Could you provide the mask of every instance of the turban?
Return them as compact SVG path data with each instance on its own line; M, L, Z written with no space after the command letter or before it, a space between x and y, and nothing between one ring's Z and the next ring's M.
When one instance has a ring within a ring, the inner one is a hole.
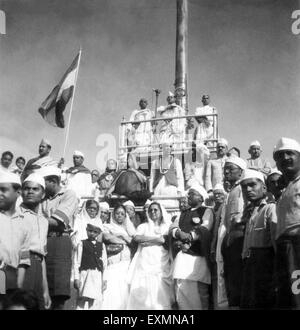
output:
M247 167L247 165L245 161L241 158L237 156L231 156L226 159L225 164L228 163L232 163L236 165L242 169L243 170L245 170Z
M249 169L245 169L244 174L244 175L240 181L241 182L248 179L257 179L264 183L265 182L264 177L264 175L260 172L255 170Z
M21 186L21 181L19 175L15 174L16 173L6 172L2 172L0 176L0 183L10 183L17 184Z
M37 173L33 173L29 175L24 181L24 183L27 182L32 182L37 183L43 187L45 190L45 182L44 177Z
M276 152L283 150L293 150L299 152L300 152L300 145L296 140L284 137L282 137L277 143L275 147L274 146L273 156L274 156Z

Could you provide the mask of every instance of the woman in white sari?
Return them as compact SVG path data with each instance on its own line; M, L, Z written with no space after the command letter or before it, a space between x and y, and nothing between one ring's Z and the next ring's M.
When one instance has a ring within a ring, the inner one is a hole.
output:
M149 206L148 213L148 222L138 226L134 240L139 244L138 249L131 263L129 271L128 280L130 286L129 301L128 299L127 309L158 310L170 310L174 301L174 296L173 283L171 275L171 260L168 245L168 231L171 224L170 217L162 206L158 202L154 202Z
M108 259L106 273L107 283L107 287L104 292L102 309L109 310L121 310L126 309L126 306L128 298L128 285L127 280L128 270L131 258L131 252L129 246L135 233L134 227L127 214L124 205L119 205L114 208L110 223L104 224L104 242L106 243L107 255Z

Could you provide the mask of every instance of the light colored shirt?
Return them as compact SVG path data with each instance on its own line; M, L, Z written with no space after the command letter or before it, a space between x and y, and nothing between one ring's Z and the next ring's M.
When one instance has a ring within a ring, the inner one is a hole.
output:
M228 195L227 199L225 203L225 213L224 224L228 233L230 230L230 228L233 223L240 223L243 213L244 206L244 202L242 192L242 190L239 184L240 183L236 183L231 190Z
M277 217L278 221L277 224L277 228L276 239L286 232L289 229L294 228L300 226L300 176L295 179L296 180L291 181L283 192L277 203Z
M266 160L260 157L259 157L255 159L250 158L248 159L247 160L247 167L253 169L257 170L261 172L266 175L267 175L270 173L271 169L271 164Z
M51 217L58 221L62 222L65 226L65 228L73 228L74 223L74 219L77 212L79 201L74 191L70 190L61 189L55 196L45 199L42 204L42 211L43 215L47 218Z
M12 267L16 268L21 265L25 265L30 266L30 259L29 250L31 235L31 229L26 226L26 222L22 220L24 220L24 214L18 209L11 217L6 215L1 211L0 212L0 265L2 261L3 262L8 265Z
M247 258L250 248L265 248L275 246L275 239L277 218L276 211L276 205L273 203L267 203L265 199L261 201L260 205L253 208L250 213L250 216L247 222L244 240L243 250L242 254L242 258Z
M91 174L89 173L71 173L67 175L67 189L72 190L75 192L77 197L79 198L83 197L92 196L93 187L92 183Z
M223 172L224 167L227 157L222 157L224 158L213 159L208 161L206 168L205 179L205 189L208 191L213 190L214 186L217 184L223 184L223 177L224 179Z
M38 214L28 209L21 205L20 209L24 216L24 221L26 222L26 226L31 229L31 235L29 249L32 252L38 253L45 256L47 252L46 248L47 244L47 236L49 224L47 219L41 214Z

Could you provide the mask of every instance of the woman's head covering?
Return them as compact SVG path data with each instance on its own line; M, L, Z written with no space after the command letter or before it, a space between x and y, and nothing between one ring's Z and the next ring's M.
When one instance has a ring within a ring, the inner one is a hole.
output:
M134 208L135 208L135 207L134 203L130 200L127 201L122 204L126 207L126 206L130 206Z
M114 209L111 215L111 222L108 224L104 224L104 228L108 231L115 235L120 234L126 234L130 236L134 236L135 234L135 228L128 215L124 206L123 205L119 205L114 208ZM119 208L124 208L126 216L124 222L120 225L115 219L115 211Z
M147 219L148 223L150 226L154 226L154 222L153 221L150 217L149 214L149 210L152 205L155 204L159 206L161 210L161 215L162 217L161 222L159 226L161 227L160 234L167 234L170 226L172 222L171 221L171 217L166 210L164 206L160 203L156 201L153 201L149 206L147 212Z

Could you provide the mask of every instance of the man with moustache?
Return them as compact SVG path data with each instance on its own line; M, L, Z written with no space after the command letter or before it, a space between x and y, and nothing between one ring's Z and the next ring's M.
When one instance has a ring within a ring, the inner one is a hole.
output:
M225 208L224 224L226 228L226 234L223 240L221 250L224 262L224 276L229 308L240 308L240 300L242 277L242 269L243 267L241 254L243 246L244 232L245 225L242 221L242 217L244 204L241 188L238 181L241 179L246 168L246 162L242 159L236 156L231 156L226 161L224 169L224 180L230 183L231 188L230 189L226 203Z
M282 173L284 181L286 187L277 203L277 218L276 245L277 251L276 256L276 260L278 280L278 308L300 309L300 293L298 289L299 285L298 279L300 267L300 203L299 199L300 183L300 144L296 140L284 137L282 137L277 143L274 149L273 156L276 163L277 167Z

